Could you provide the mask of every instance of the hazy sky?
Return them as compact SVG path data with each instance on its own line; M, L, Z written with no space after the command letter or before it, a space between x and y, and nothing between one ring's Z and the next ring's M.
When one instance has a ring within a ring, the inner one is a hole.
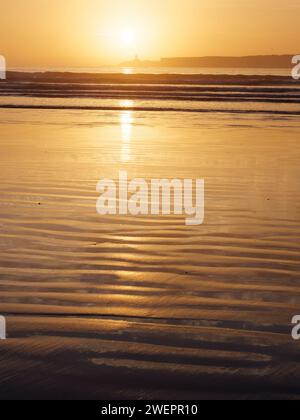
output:
M300 0L1 0L0 29L0 54L5 55L9 66L92 66L106 64L114 64L138 54L141 59L157 59L161 57L174 56L233 55L300 53L299 30Z

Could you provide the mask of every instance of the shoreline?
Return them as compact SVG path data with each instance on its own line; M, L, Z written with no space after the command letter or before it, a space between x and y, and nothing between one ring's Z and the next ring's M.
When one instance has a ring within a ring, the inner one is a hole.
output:
M96 106L70 106L72 105L65 106L57 105L59 106L51 105L26 105L0 104L0 109L12 109L35 110L57 110L62 111L66 110L81 111L124 111L155 112L194 113L209 113L244 114L268 114L292 116L296 116L300 115L300 111L271 110L267 109L256 110L222 109L196 109L183 108L143 107L128 107L108 106L104 107Z

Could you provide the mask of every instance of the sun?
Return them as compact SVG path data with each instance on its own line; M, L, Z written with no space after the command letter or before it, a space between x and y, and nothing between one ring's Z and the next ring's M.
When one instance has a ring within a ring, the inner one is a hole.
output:
M122 44L129 46L132 46L135 42L135 34L133 31L129 30L125 30L121 32L120 37Z

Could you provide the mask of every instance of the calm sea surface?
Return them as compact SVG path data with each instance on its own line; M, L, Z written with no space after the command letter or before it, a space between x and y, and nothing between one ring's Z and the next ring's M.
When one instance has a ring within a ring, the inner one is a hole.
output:
M49 71L71 72L82 73L115 73L136 74L140 73L149 74L207 74L234 75L238 74L247 75L268 75L291 76L291 69L278 69L270 68L272 69L242 68L210 68L200 67L202 68L189 67L185 68L181 67L138 67L101 66L103 67L67 67L45 68L44 67L38 68L8 68L8 70L15 71L26 71L30 72Z

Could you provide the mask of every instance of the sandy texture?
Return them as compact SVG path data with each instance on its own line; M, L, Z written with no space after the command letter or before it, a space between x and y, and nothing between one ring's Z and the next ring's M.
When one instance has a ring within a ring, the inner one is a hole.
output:
M291 318L300 312L299 205L300 155L299 142L300 126L298 116L269 112L263 115L222 113L141 112L128 109L117 101L118 111L2 109L0 116L1 130L0 179L0 313L7 317L9 340L0 343L0 395L4 398L154 398L299 398L299 368L300 346L291 339ZM206 217L204 226L185 227L184 217L100 217L96 212L96 183L101 178L117 178L119 169L127 170L130 177L204 178L206 182Z

